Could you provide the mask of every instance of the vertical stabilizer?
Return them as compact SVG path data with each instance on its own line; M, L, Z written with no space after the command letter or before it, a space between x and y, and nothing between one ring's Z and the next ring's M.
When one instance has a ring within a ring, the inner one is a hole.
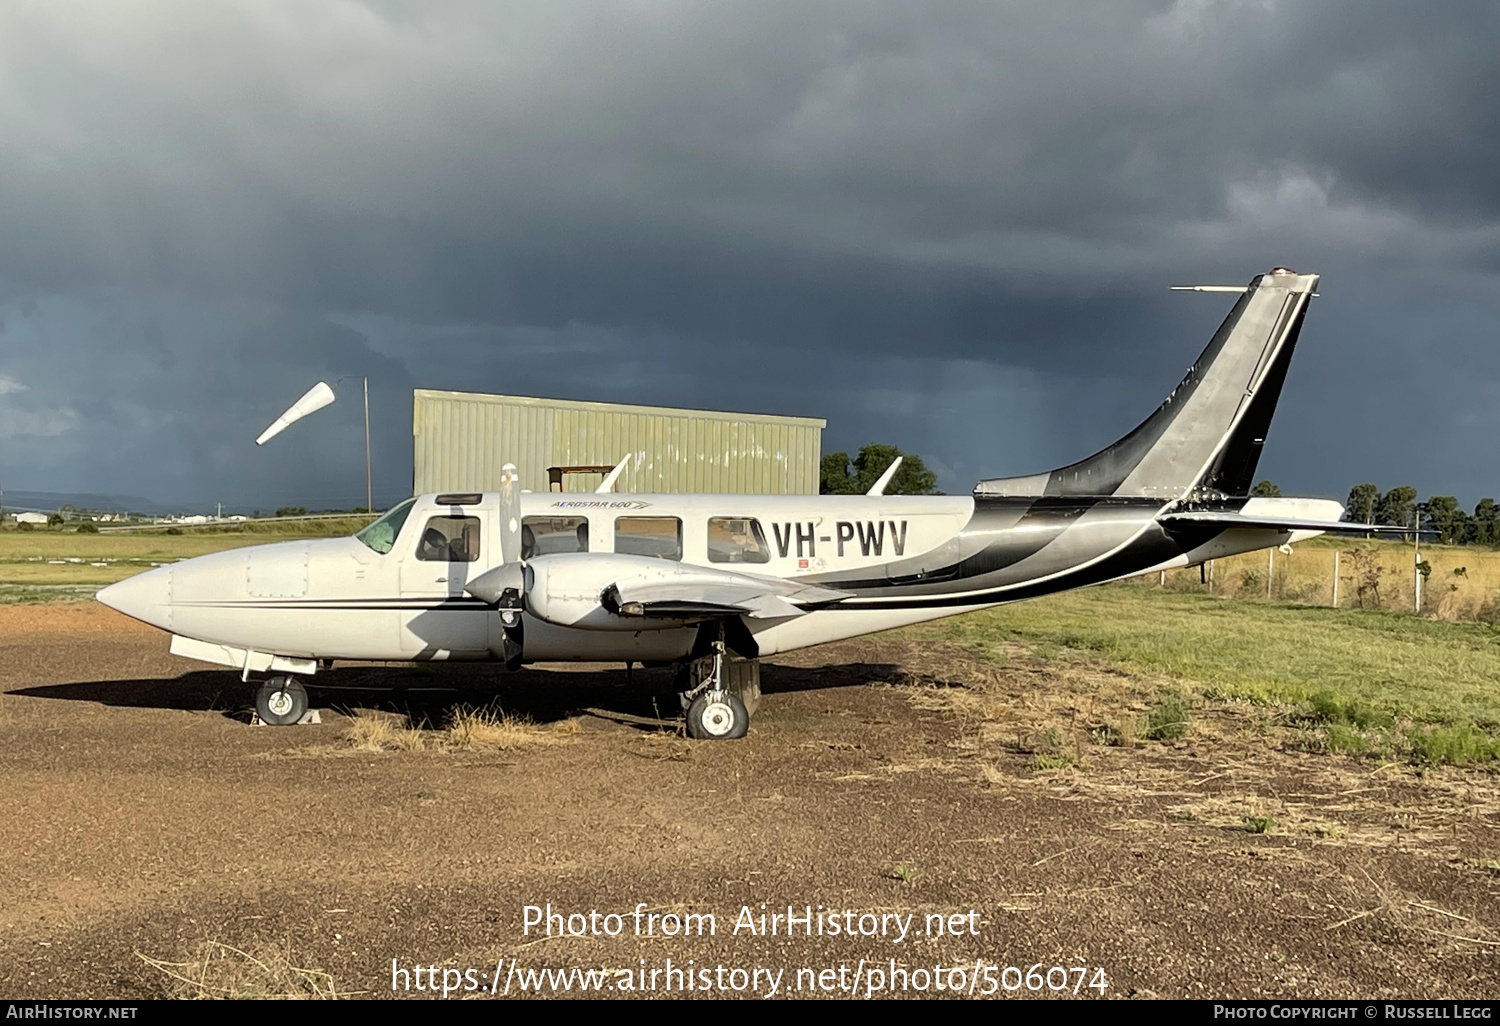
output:
M1130 495L1176 499L1198 494L1247 495L1309 301L1318 284L1318 276L1279 268L1253 279L1185 378L1150 417L1116 443L1080 462L1043 474L981 481L975 488L976 495L1091 496Z

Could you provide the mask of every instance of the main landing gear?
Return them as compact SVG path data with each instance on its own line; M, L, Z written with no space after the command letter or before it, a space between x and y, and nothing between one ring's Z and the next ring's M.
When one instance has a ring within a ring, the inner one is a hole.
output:
M717 740L737 739L745 736L748 730L749 715L739 697L723 691L711 691L703 694L692 701L686 713L687 730L690 736L698 739Z
M679 698L685 713L687 734L692 738L707 740L726 740L743 738L747 733L751 714L759 698L759 661L735 659L728 655L722 638L712 642L712 654L679 666Z
M259 689L256 698L256 712L262 724L280 726L298 724L308 714L309 702L307 692L301 683L289 676L275 676L264 682Z

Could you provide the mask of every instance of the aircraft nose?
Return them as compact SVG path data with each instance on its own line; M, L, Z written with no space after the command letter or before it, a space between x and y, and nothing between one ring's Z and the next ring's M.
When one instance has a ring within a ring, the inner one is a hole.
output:
M163 629L170 630L171 594L171 566L166 566L147 571L102 589L95 595L98 601L130 617Z

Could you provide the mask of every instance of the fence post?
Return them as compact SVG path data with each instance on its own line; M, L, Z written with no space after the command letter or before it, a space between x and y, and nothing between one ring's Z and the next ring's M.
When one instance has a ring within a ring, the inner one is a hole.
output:
M1421 614L1421 573L1420 569L1421 561L1419 546L1420 535L1414 533L1414 613Z
M1273 574L1274 564L1274 548L1268 548L1268 565L1266 591L1266 596L1269 600L1272 596L1271 582Z
M1338 608L1339 576L1339 572L1340 550L1335 549L1334 558L1332 604L1333 608Z

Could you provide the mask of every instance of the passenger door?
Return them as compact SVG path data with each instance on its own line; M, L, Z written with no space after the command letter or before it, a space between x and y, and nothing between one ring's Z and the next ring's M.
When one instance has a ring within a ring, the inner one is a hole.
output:
M464 593L465 584L486 567L484 548L486 532L482 525L492 518L477 510L455 509L449 512L430 512L424 518L413 547L403 555L399 584L403 601L401 641L402 651L420 658L478 657L488 651L488 619L492 611Z

